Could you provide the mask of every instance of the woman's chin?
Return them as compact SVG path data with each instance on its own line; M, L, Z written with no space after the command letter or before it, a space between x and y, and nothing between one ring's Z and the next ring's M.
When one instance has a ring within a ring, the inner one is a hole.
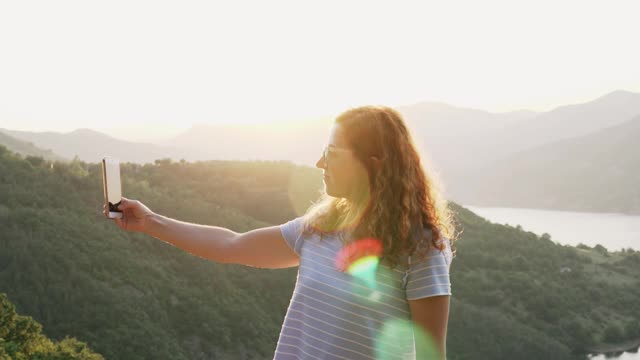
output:
M336 198L342 198L345 197L341 194L337 192L329 186L325 186L325 193L330 196Z
M333 197L336 197L334 192L332 188L327 184L325 183L324 189L326 194Z

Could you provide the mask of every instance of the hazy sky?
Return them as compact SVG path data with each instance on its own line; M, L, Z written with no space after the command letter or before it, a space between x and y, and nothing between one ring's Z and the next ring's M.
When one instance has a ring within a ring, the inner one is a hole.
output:
M640 92L640 52L637 45L640 28L638 1L423 1L413 2L391 1L226 1L29 1L0 1L0 128L66 131L80 127L96 128L155 125L173 128L208 122L249 122L331 116L350 106L365 104L403 105L422 101L437 101L498 112L521 109L549 110L558 105L588 101L617 89Z

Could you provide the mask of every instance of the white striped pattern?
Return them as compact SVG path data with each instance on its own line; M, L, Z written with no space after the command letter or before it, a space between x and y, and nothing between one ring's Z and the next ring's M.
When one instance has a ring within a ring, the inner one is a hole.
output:
M408 300L440 295L451 295L449 276L450 263L445 252L441 253L436 249L419 263L412 264L409 268L390 269L382 265L378 267L375 276L375 288L369 288L365 282L335 268L335 258L341 245L337 236L324 236L321 242L318 235L302 236L302 216L281 225L280 229L286 242L300 257L300 265L296 285L281 331L274 358L278 360L301 359L375 359L379 353L390 359L396 353L398 358L407 359L406 352L415 358L414 349L399 349L397 344L381 343L385 322L395 319L411 320Z

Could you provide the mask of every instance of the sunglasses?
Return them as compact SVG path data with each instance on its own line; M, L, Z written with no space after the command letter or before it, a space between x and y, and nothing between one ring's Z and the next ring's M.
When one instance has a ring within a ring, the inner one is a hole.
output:
M329 165L328 164L329 158L330 153L339 153L352 152L352 150L346 148L338 147L337 147L333 145L326 145L323 149L322 154L324 165L325 166Z

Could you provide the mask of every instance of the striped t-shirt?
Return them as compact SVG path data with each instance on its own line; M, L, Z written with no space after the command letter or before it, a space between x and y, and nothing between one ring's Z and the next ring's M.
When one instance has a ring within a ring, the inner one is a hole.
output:
M274 356L275 360L296 359L415 359L415 351L413 333L409 327L402 328L411 318L408 300L440 295L451 295L449 272L452 256L448 240L444 241L447 247L444 251L432 248L426 258L420 262L410 262L410 266L398 267L392 270L382 264L377 267L374 283L338 270L335 264L336 255L343 245L337 236L302 235L303 218L299 217L279 226L284 239L300 258L300 262L296 284L282 327Z

